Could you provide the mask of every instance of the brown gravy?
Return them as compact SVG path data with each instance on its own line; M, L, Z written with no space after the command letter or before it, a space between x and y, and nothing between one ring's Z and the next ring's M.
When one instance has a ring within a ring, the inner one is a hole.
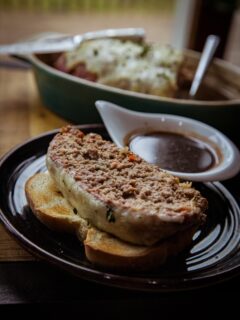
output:
M218 159L216 152L213 147L210 146L205 142L199 139L185 136L181 134L166 132L152 132L134 135L128 140L128 144L131 151L135 153L148 162L158 165L163 169L173 171L193 173L202 172L207 170L212 167L217 163Z

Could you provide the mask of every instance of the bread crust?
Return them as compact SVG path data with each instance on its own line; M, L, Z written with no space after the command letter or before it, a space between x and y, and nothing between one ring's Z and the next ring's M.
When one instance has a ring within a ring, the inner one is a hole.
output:
M152 246L135 245L121 240L105 232L100 231L88 224L87 221L78 216L74 209L62 195L58 190L54 182L48 173L37 173L26 181L25 189L27 200L34 215L45 225L52 230L60 232L69 232L75 234L83 242L86 258L93 264L104 268L121 270L126 271L132 270L136 271L149 270L154 269L165 263L168 258L176 255L191 245L193 236L197 227L192 227L187 230L180 232L173 236L161 241L157 244Z
M142 271L155 269L164 264L169 258L177 255L190 246L192 242L192 238L197 229L196 227L192 227L169 238L161 241L157 244L153 246L138 246L126 243L104 232L99 231L93 228L88 231L86 240L84 242L85 252L87 259L96 265L101 267L103 266L111 269L126 270L124 271L135 270Z
M86 236L87 230L88 229L86 221L81 218L81 217L74 213L74 208L71 207L67 201L57 189L53 181L50 177L48 173L39 173L29 178L25 185L25 192L28 203L32 211L37 218L45 225L50 229L54 231L61 232L74 233L80 229L81 229L81 237L83 240Z

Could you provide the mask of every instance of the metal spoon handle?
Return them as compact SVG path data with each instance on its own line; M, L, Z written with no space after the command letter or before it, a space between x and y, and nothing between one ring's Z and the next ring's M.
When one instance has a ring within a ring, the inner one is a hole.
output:
M215 35L209 35L206 40L202 54L193 80L189 93L190 96L193 97L195 96L204 77L206 72L220 41L219 37Z

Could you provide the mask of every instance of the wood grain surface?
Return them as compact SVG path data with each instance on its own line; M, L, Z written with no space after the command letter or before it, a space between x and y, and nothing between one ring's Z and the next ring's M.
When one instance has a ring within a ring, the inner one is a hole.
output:
M10 60L11 59L0 57L0 64L1 65L0 72L0 157L1 157L12 148L28 139L28 138L36 136L40 133L60 127L67 123L67 122L55 115L44 107L39 97L32 72L30 68L23 67L13 68L15 62ZM21 261L34 259L31 255L22 248L6 231L4 227L0 223L0 261ZM2 180L0 183L4 183Z

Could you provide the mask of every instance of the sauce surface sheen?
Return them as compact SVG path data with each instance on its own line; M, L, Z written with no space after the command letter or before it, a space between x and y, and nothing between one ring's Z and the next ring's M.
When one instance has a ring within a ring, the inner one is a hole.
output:
M131 137L128 144L131 151L135 153L148 162L158 165L163 169L171 171L194 173L198 172L202 172L207 170L215 165L217 161L216 152L205 142L199 139L186 136L178 133L162 132L158 132L142 133Z

